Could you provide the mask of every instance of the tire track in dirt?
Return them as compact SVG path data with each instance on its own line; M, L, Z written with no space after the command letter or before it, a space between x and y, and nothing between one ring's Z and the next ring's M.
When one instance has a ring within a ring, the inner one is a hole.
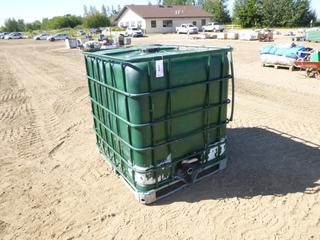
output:
M22 89L15 90L11 88L6 88L8 89L2 90L0 92L0 103L8 102L9 101L16 101L20 102L25 101L26 98L25 91Z
M49 152L61 143L55 139L67 138L68 134L68 129L76 127L82 124L84 120L78 121L80 120L73 121L73 115L78 103L77 99L83 100L88 95L84 87L79 87L75 89L67 87L72 86L66 79L65 75L66 72L60 69L60 65L53 61L47 61L53 56L48 56L45 54L37 55L36 59L33 53L28 52L22 57L16 56L13 63L17 65L24 64L24 67L17 77L33 79L29 90L32 95L32 89L41 89L41 93L37 92L32 102L37 106L35 112L37 119L41 119L41 122L37 123L36 127L42 130L42 137L46 137L46 144ZM49 74L50 77L43 77L48 75L48 70L55 74ZM29 63L25 63L27 58ZM64 120L68 118L68 122ZM33 64L35 63L42 63L40 64ZM50 108L47 106L53 106Z
M0 84L1 88L0 93L0 139L1 143L0 148L1 152L0 159L0 174L2 177L0 180L0 205L1 217L15 216L16 221L10 223L6 229L6 233L12 236L8 238L17 238L17 229L24 229L16 223L20 218L16 202L21 202L26 210L29 204L28 194L24 194L30 191L32 187L27 190L22 190L25 183L30 184L30 180L33 172L39 171L39 167L36 160L41 152L41 138L35 126L35 120L34 109L29 96L24 85L16 78L16 74L21 66L15 66L11 59L14 56L4 51L0 51ZM26 179L21 182L22 178Z
M13 73L10 67L8 59L8 55L2 54L0 59L0 69L2 69L0 72L0 85L3 86L3 90L1 91L0 104L1 107L0 112L0 139L4 142L15 144L17 148L21 150L21 147L27 143L28 148L33 145L33 142L28 142L27 137L28 139L29 133L34 131L33 126L33 122L34 118L33 113L32 106L30 102L30 98L26 95L25 90L21 88L17 83ZM20 155L23 156L23 152L19 152Z
M16 107L12 106L9 106L0 110L0 121L4 122L11 121L18 118L19 117L26 117L24 116L30 114L31 108L31 107L30 103L25 103L23 104L18 104L20 105Z
M291 92L291 94L283 94L287 90L284 88L276 87L248 80L244 80L238 79L237 92L236 109L241 109L241 113L236 110L236 121L230 126L235 127L252 126L251 122L256 126L264 125L275 128L279 130L314 142L320 144L320 136L313 133L320 132L320 126L315 119L320 119L320 105L314 104L310 104L310 99L315 102L320 102L320 97L309 93L302 94L299 92ZM237 119L242 119L240 123Z
M31 126L20 126L22 127L18 127L2 129L0 131L0 139L4 142L12 142L10 143L16 142L24 136L30 131Z
M90 116L81 118L82 111L78 112L77 104L82 104L87 95L84 87L80 87L73 89L72 83L67 83L69 79L64 77L66 70L60 71L60 66L34 57L32 52L17 51L17 49L12 49L0 64L0 69L7 69L5 73L0 74L1 86L4 86L1 91L0 112L0 139L6 142L15 149L18 157L12 167L15 167L19 160L37 160L33 163L29 162L24 162L23 164L32 164L33 168L33 176L28 179L28 182L32 182L32 178L43 179L46 177L41 173L48 173L59 166L60 161L54 158L55 154L59 151L65 141L77 131L80 126L90 119ZM35 204L34 213L29 215L27 219L23 218L18 222L29 222L38 223L39 217L43 211L41 206L47 206L46 196L47 192L40 192L36 194L30 194L32 189L27 191L29 194L24 196L29 200L25 207L31 204ZM14 236L21 236L31 234L33 230L27 229L21 231L15 223L11 232L15 232ZM10 174L7 182L9 186L15 186L16 179L25 175L24 174ZM50 78L45 77L49 69L56 73ZM48 153L51 158L49 162L43 159L48 159ZM19 80L19 87L14 81ZM67 221L63 221L62 228ZM38 231L41 225L37 224ZM32 183L37 186L37 181ZM39 67L41 65L47 68ZM26 96L32 96L30 99ZM26 168L23 169L27 173ZM6 204L5 199L3 204Z

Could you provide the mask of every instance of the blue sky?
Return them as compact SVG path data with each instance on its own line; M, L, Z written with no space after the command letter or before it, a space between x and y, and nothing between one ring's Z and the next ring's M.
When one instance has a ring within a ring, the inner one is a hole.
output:
M126 4L147 4L149 0L0 0L0 24L1 26L6 18L13 17L17 19L21 18L28 22L44 18L45 17L50 17L67 14L69 13L79 15L83 14L83 6L84 4L88 6L93 5L100 9L102 4L118 6L119 4L122 6ZM317 10L318 17L320 17L320 0L312 0L312 4L313 8ZM232 4L233 0L229 0L229 8L231 9ZM151 0L152 3L156 3L158 0Z

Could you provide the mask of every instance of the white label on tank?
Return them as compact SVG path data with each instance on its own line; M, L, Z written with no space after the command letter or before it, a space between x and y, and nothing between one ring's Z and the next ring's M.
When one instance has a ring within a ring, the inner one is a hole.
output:
M220 155L223 155L224 154L226 150L226 146L225 145L227 144L223 143L225 144L221 144L220 147Z
M164 73L163 60L157 60L155 65L156 67L156 77L159 78L164 76Z
M217 156L218 150L218 146L211 148L209 151L208 157L208 161L215 159Z

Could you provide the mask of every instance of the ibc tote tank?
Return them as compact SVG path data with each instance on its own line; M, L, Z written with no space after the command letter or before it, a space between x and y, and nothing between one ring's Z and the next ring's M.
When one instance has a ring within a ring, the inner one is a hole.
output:
M233 111L233 102L228 97L228 88L229 80L233 80L233 73L231 48L212 47L151 45L94 52L84 52L95 131L96 135L97 147L114 169L134 191L136 198L143 203L150 203L202 178L226 167L226 125L232 119ZM231 118L227 118L227 105L232 102ZM234 87L232 83L232 96Z

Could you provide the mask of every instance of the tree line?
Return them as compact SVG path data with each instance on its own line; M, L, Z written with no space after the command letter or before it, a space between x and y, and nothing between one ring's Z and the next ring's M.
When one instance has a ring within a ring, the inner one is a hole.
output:
M69 14L62 16L57 16L50 18L45 18L40 21L38 20L34 21L30 23L26 23L23 19L19 19L11 18L5 20L4 25L0 29L0 31L5 32L28 32L38 30L49 30L53 29L74 28L76 27L81 28L83 27L88 28L93 28L110 26L113 18L117 15L120 10L120 5L116 8L113 6L108 6L102 5L99 12L95 6L90 6L88 7L84 5L83 8L84 9L83 16L78 16Z
M235 0L232 12L232 18L227 6L228 0L159 0L157 4L170 5L195 5L203 9L212 14L212 19L217 22L226 23L232 22L241 25L241 27L303 27L309 26L311 21L316 22L316 13L311 7L310 0ZM90 28L95 28L105 26L110 26L113 21L114 17L118 14L121 9L120 4L116 7L102 5L100 11L94 6L89 6L83 5L83 16L77 16L68 14L63 16L57 16L50 19L46 18L29 23L25 23L23 19L18 19L10 18L5 21L4 25L0 30L6 32L44 30L81 27Z
M311 0L235 0L232 12L232 19L227 6L228 0L163 0L158 2L159 4L170 5L197 5L213 15L213 20L223 23L228 23L232 22L241 25L241 27L298 27L302 26L304 27L309 26L311 21L316 22L316 15L315 10L311 9Z
M316 21L316 15L315 10L312 10L310 0L276 0L278 1L270 0L236 0L234 6L234 10L233 14L235 19L241 26L246 27L260 26L271 27L297 27L301 26L304 27L309 26L311 21Z

